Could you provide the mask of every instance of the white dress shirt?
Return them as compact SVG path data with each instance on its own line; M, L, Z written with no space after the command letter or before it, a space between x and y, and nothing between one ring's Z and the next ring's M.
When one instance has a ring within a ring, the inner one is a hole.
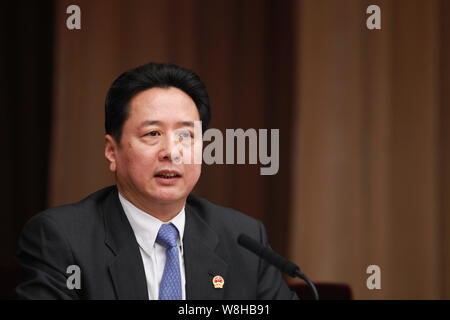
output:
M139 246L145 272L149 298L151 300L158 300L160 283L164 269L166 257L166 249L155 241L159 230L160 226L165 223L138 208L125 198L119 192L119 198L125 213L132 228ZM172 223L178 229L179 237L177 241L177 245L179 250L179 256L181 279L182 295L182 299L186 300L185 285L185 273L183 255L183 240L185 221L185 207L170 221L166 223Z

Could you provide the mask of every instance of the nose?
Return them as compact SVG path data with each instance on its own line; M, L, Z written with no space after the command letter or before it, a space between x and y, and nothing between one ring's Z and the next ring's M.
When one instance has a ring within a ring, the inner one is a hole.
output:
M162 142L161 147L158 153L158 159L161 161L168 161L172 162L177 163L181 160L181 151L177 146L177 144L174 138L169 135L163 139L163 144Z

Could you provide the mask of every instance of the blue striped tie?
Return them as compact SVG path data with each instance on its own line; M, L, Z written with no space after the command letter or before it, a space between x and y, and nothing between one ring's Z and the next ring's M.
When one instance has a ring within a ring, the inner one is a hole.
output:
M156 242L166 248L166 260L164 270L159 289L159 300L182 300L181 280L179 258L178 249L177 247L178 231L174 225L170 223L161 225L156 240Z

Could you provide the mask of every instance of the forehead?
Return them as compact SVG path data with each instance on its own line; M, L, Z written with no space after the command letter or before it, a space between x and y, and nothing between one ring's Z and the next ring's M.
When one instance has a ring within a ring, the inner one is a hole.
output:
M130 111L129 120L134 120L139 121L146 120L169 121L178 121L199 120L199 116L197 108L194 102L190 96L178 88L171 87L167 88L153 88L142 91L132 98L130 105Z

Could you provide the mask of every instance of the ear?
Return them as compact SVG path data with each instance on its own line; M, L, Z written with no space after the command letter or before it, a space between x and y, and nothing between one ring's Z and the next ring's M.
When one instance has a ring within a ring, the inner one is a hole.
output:
M109 167L110 171L115 172L117 168L117 156L116 151L118 148L118 146L115 140L111 135L107 134L105 136L105 156L109 162Z

